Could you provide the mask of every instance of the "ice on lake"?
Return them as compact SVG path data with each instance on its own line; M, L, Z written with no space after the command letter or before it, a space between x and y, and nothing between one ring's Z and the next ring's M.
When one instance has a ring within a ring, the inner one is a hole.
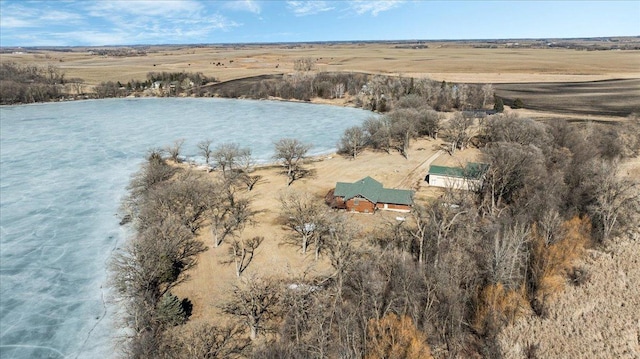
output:
M198 160L196 143L209 138L215 143L234 142L252 149L257 160L268 161L272 153L273 143L282 137L291 137L313 144L312 154L331 153L345 128L362 123L372 113L356 109L299 103L218 99L152 99L119 99L0 107L0 358L106 358L115 356L114 341L118 335L114 322L115 307L108 291L106 267L113 250L125 240L126 234L118 224L117 211L131 174L135 171L149 149L169 145L178 139L184 139L183 154Z

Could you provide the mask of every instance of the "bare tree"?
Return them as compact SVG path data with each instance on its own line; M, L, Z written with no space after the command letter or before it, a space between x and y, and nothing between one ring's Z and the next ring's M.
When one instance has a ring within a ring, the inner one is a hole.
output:
M251 158L251 150L247 148L241 148L237 143L225 143L217 146L215 150L213 151L212 156L217 166L221 168L224 176L229 177L235 172L242 161L246 161L246 157Z
M243 330L240 326L233 324L221 325L209 323L201 323L189 331L183 331L174 334L174 350L169 357L175 358L186 359L200 358L205 359L228 358L243 358L247 348L249 347L250 341L243 336Z
M387 115L390 120L391 126L390 130L392 137L396 143L397 148L404 157L408 159L408 150L410 146L410 141L418 135L419 113L414 109L399 109L391 112Z
M625 230L635 227L637 229L637 220L640 213L640 184L634 180L620 177L617 164L616 162L610 162L603 160L596 164L601 167L597 172L600 175L592 179L595 184L594 202L588 208L594 219L594 224L597 225L601 240L605 242L610 239L613 234L618 233L624 233Z
M199 174L192 172L184 172L174 181L167 182L166 184L150 191L145 204L138 215L138 223L140 228L152 227L161 222L169 215L172 216L193 233L195 233L203 226L211 201L211 197L215 195L215 188L211 185L209 181Z
M363 150L367 143L367 139L364 132L360 126L354 126L345 130L341 139L339 148L341 152L349 154L354 160L359 153Z
M529 229L523 225L516 222L511 226L496 230L492 235L493 246L489 250L487 264L486 268L489 281L492 284L502 283L507 289L514 289L521 284L524 277L524 270L527 260L527 245L530 239Z
M231 243L231 247L229 248L228 259L222 262L224 264L234 264L237 277L241 275L251 262L254 256L256 250L264 240L264 237L257 236L250 239L241 240L235 240Z
M272 157L277 161L281 161L286 169L287 176L289 180L287 185L290 185L305 172L301 169L301 164L311 147L311 144L305 144L296 139L288 138L283 138L275 143L275 153Z
M392 135L391 134L391 124L388 117L385 116L381 117L371 117L365 120L363 124L363 129L365 132L367 137L367 141L374 149L383 150L389 153L391 146Z
M340 83L342 82L335 84L333 88L332 89L332 97L335 98L342 98L344 95L345 91L345 87L344 83Z
M240 198L236 193L232 184L227 181L223 181L218 184L218 190L215 197L211 201L209 209L209 214L211 222L211 230L214 246L217 247L228 237L237 235L237 233L243 230L247 224L251 223L252 219L256 212L250 208L250 201L245 198Z
M441 128L441 122L444 117L444 115L437 112L429 108L423 107L419 111L418 135L426 135L431 137L434 139L438 139L438 134Z
M514 142L523 145L533 144L540 148L548 148L551 140L544 124L527 118L519 118L517 114L498 114L488 117L483 125L484 138L489 142Z
M281 209L280 215L285 226L296 234L284 240L288 243L296 243L300 245L302 254L306 254L308 248L313 240L316 242L316 260L319 255L319 241L327 221L327 209L322 203L314 198L308 193L304 193L292 191L284 192L280 197Z
M544 165L544 156L539 148L532 146L524 146L517 143L498 142L491 144L483 149L489 160L489 167L483 184L484 202L483 207L489 214L496 215L505 205L512 204L519 199L527 200L528 196L524 193L543 177L546 172Z
M238 174L239 180L247 186L247 190L251 191L254 187L260 180L262 176L253 174L255 165L255 160L252 155L252 152L250 148L244 148L240 150L239 156L237 162L240 173Z
M418 205L413 209L411 213L413 221L413 225L409 224L405 228L414 239L415 246L413 248L419 264L426 262L436 268L440 266L440 257L454 234L460 232L464 232L463 228L466 228L474 211L470 208L472 204L465 202L469 199L463 197L459 197L453 190L449 190L444 196L425 207Z
M176 163L179 163L180 161L179 157L181 153L182 147L184 143L184 139L179 139L173 142L173 144L169 146L167 146L166 150L169 154L171 159Z
M210 159L212 155L213 151L211 147L212 143L212 140L208 139L198 142L197 146L200 153L205 159L205 164L209 166Z
M127 188L129 193L123 202L123 206L129 217L136 216L140 210L142 203L146 201L150 191L163 183L172 177L176 172L175 168L167 164L162 155L162 150L151 150L147 156L147 160L142 165L139 171L133 175Z
M307 72L313 70L315 65L315 61L311 58L307 57L303 58L298 58L294 59L294 70L297 71Z
M83 94L84 86L84 80L80 78L71 78L66 81L68 86L77 94L75 95L79 95Z
M473 118L466 117L461 113L458 112L454 114L453 118L448 121L446 129L447 129L447 136L451 143L450 153L454 153L457 149L464 150L468 144L473 135L472 126L474 122Z
M187 278L185 272L196 265L197 255L207 249L201 241L197 240L189 230L170 216L162 222L141 232L114 255L110 264L111 282L119 296L126 304L124 318L126 325L132 329L132 334L128 338L125 350L130 356L136 358L157 357L162 343L161 337L166 323L163 322L159 304L164 295Z
M253 341L257 338L261 331L267 327L269 321L277 315L279 299L279 292L278 283L271 279L255 277L246 278L238 285L234 288L230 300L221 306L223 312L239 318L250 330L250 337Z
M482 86L482 93L483 97L482 104L482 108L485 108L492 103L489 102L494 98L495 92L492 84L486 84Z
M335 217L329 226L329 230L326 232L325 245L327 249L327 255L331 264L335 271L333 275L336 281L337 295L339 299L342 295L345 278L353 264L358 257L358 248L355 241L358 236L359 229L355 224L347 220L344 216Z

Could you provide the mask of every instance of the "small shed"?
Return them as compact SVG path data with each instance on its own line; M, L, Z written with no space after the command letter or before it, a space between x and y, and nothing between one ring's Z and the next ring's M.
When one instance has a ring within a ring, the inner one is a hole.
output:
M488 168L487 164L469 162L464 168L460 167L452 167L432 165L430 167L427 175L426 180L430 186L467 190L476 190L482 187L485 174Z
M332 203L333 207L344 209L351 212L368 213L372 213L378 210L385 210L403 212L409 212L413 203L413 191L409 190L384 188L383 184L368 176L353 183L338 182L333 193L333 199Z

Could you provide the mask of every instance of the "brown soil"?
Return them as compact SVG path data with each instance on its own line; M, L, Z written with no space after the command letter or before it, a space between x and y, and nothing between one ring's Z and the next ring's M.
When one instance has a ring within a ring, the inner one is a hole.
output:
M505 99L505 104L512 105L516 98L523 100L524 108L540 112L550 112L558 114L564 114L598 116L618 116L625 117L632 113L640 113L640 79L618 79L612 80L585 82L499 84L495 85L496 95Z

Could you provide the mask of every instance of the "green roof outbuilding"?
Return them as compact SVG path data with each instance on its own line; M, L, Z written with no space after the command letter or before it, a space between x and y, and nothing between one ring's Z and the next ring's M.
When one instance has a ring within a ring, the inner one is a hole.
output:
M451 167L432 165L430 166L428 174L431 175L436 175L461 178L480 179L488 169L488 164L470 162L466 164L465 168L457 167Z

